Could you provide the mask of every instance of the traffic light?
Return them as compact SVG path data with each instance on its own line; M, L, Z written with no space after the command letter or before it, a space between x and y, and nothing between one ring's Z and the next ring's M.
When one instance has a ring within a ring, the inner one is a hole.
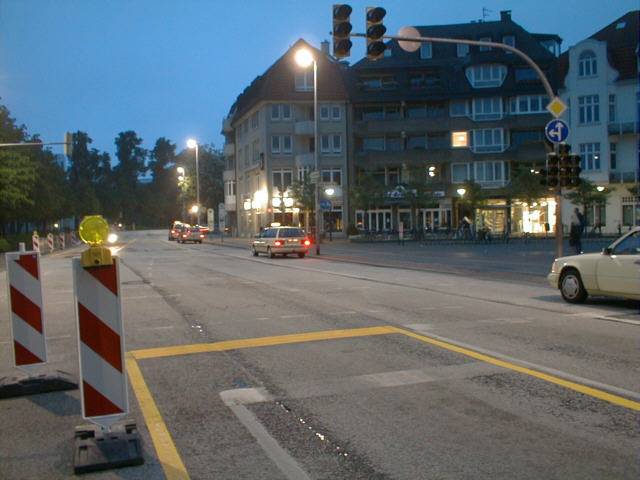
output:
M350 40L350 33L352 29L352 26L350 22L350 15L352 11L351 6L344 4L333 4L333 54L336 58L341 59L350 56L350 50L352 46L352 42Z
M571 186L579 186L581 183L580 175L581 169L580 165L581 161L581 157L577 154L573 153L568 155L568 176L569 182L567 183Z
M563 143L558 144L558 149L560 157L564 157L568 155L570 153L571 147L569 144Z
M569 173L568 156L565 150L559 156L559 182L561 187L567 187L569 184Z
M69 158L72 154L73 141L73 137L71 133L67 132L65 132L63 137L64 143L63 151L64 155L69 156Z
M386 27L381 23L387 11L381 7L367 7L366 12L366 24L367 28L366 33L367 45L366 54L368 60L373 61L380 59L382 57L386 47L382 38L386 31Z
M555 153L547 153L547 185L551 187L557 187L559 180L559 156Z

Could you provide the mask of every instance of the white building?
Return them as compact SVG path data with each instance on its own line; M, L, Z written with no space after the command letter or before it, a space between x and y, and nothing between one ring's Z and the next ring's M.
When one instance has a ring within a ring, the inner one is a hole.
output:
M582 158L581 177L590 180L594 185L610 188L612 192L605 207L597 209L592 205L585 211L590 232L595 224L601 224L602 232L615 233L640 223L640 209L637 190L640 172L638 143L639 139L638 130L640 95L638 80L638 11L631 11L590 37L573 46L561 56L559 69L561 81L560 96L569 107L564 116L570 127L570 133L567 142ZM563 210L563 223L567 225L574 206L564 199Z

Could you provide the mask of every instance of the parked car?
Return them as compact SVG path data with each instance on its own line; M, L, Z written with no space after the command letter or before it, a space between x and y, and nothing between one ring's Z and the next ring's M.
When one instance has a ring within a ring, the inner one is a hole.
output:
M266 229L260 234L255 236L251 246L251 251L255 257L260 253L264 253L273 258L277 255L297 254L299 258L304 258L311 244L311 240L306 235L302 229L294 227L279 226L281 227L270 227Z
M189 225L178 221L174 221L169 230L168 239L170 241L177 240L182 232L184 228L189 227Z
M599 253L575 255L557 258L554 262L547 278L552 287L560 289L561 295L568 303L583 303L589 295L601 295L640 300L640 227L635 227Z
M202 228L196 227L187 227L182 230L179 236L178 241L180 243L192 242L197 243L201 243L206 236L206 232L201 229Z

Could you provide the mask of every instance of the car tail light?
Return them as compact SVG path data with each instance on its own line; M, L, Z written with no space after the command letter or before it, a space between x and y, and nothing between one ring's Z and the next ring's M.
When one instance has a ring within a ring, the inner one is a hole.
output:
M305 239L303 242L303 244L305 247L309 247L311 245L311 241L309 239Z
M277 240L274 242L274 246L277 247L278 247L282 246L283 242L281 240Z

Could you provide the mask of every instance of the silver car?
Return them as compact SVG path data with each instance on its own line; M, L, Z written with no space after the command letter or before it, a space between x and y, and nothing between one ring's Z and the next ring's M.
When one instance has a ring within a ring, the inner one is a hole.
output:
M570 303L583 303L589 295L601 295L640 300L640 227L635 227L599 253L582 254L557 258L554 262L547 278L551 286L559 289L563 298Z
M303 230L297 227L280 226L278 227L270 227L266 229L260 234L255 236L251 246L251 251L254 256L258 256L259 253L263 253L273 258L277 255L297 254L299 258L304 258L311 244L311 240L306 235Z

